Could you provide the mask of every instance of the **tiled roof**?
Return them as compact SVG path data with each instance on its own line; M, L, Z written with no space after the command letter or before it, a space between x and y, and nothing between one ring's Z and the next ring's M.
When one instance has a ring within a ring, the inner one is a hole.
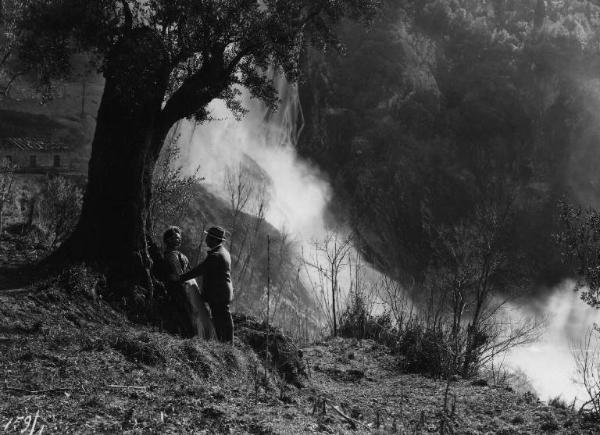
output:
M68 151L71 149L69 146L55 142L45 138L27 137L11 137L9 138L0 138L0 149L19 149L25 151Z

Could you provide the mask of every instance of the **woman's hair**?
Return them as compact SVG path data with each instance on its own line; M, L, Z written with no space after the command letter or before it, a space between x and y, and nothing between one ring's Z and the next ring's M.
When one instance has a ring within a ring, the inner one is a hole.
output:
M163 242L166 243L170 239L177 234L181 236L182 232L180 228L176 226L171 226L173 227L170 227L164 232L163 237Z

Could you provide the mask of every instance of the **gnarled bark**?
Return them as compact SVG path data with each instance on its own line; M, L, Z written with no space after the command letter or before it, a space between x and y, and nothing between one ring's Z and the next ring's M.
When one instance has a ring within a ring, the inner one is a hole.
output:
M71 261L83 261L95 264L107 269L111 278L151 288L149 273L150 264L145 237L145 230L152 185L152 175L158 154L168 130L159 122L161 110L169 78L168 58L160 40L150 30L136 29L128 33L115 47L107 60L105 75L106 80L105 89L99 109L88 174L88 182L80 220L73 234L61 248L58 255Z

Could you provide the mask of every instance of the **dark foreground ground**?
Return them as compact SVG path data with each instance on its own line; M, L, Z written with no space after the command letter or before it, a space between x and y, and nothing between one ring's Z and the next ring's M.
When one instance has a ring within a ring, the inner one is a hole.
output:
M235 347L192 339L182 339L132 324L101 302L50 285L19 292L0 292L0 371L3 377L0 392L0 433L29 433L35 420L35 434L43 427L43 433L140 433L215 433L288 434L318 432L325 433L439 433L446 383L399 371L397 361L381 346L373 342L338 339L315 344L303 350L306 377L298 376L303 388L290 385L272 372L265 373L262 360L250 345L237 337ZM567 410L548 406L528 394L518 394L504 387L476 386L467 380L451 384L446 415L446 433L479 434L600 433L600 427L586 422ZM250 342L243 326L238 324L239 336Z

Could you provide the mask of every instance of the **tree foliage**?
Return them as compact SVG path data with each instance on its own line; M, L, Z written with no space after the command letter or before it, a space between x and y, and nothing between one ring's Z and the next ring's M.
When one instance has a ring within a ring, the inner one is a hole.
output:
M297 80L300 49L307 40L320 47L335 46L339 43L333 31L333 24L343 16L368 17L377 2L352 0L342 1L289 1L161 0L144 1L110 0L30 0L18 24L21 36L18 41L18 50L22 63L36 72L36 76L43 84L69 73L71 54L82 51L92 53L101 61L105 72L108 67L107 62L116 45L130 32L143 32L146 44L155 44L165 57L165 71L169 77L168 91L164 110L167 124L171 125L180 118L194 116L202 120L206 119L206 88L218 83L219 92L212 96L224 98L232 110L240 115L245 111L239 100L240 91L235 85L247 87L253 95L273 106L277 101L276 92L266 71L272 68L283 71L289 80ZM127 77L125 70L123 79L138 80L136 76Z

